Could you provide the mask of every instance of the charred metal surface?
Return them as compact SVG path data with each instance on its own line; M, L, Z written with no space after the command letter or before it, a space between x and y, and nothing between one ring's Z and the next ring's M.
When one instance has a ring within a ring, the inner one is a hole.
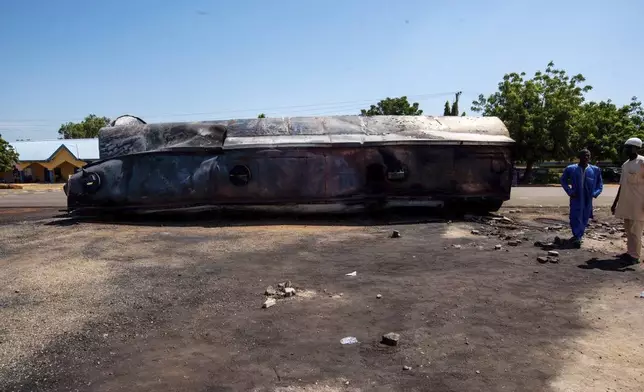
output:
M509 199L511 182L511 140L503 124L496 118L438 118L422 116L380 116L374 117L342 116L332 117L288 119L261 119L175 124L146 124L136 121L104 128L101 132L99 142L102 161L87 166L71 178L66 187L69 210L114 208L155 209L202 205L336 203L354 204L372 201L403 200L451 200L464 199L499 202Z

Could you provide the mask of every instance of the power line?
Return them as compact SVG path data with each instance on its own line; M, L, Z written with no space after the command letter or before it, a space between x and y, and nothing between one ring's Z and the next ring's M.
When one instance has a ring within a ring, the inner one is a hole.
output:
M298 105L283 106L263 108L245 109L228 110L204 112L180 113L161 115L138 115L145 120L150 119L180 117L204 115L212 115L234 113L244 113L248 112L257 113L262 113L286 110L290 113L305 112L309 110L317 110L341 108L351 105L353 107L377 103L380 99L376 100L372 99L362 99L364 100L343 101ZM50 127L54 123L58 122L63 123L70 121L69 119L62 120L60 119L13 119L6 120L0 119L0 128L11 127L39 127L37 126ZM455 94L455 92L448 92L408 95L406 97L411 100L423 100ZM13 123L10 125L1 125L2 122ZM288 110L290 109L305 109L303 110ZM21 123L32 123L30 124L19 124Z

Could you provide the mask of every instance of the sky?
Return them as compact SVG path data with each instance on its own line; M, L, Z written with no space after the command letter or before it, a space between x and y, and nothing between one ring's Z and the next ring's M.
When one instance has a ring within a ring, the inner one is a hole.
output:
M594 0L465 0L455 1L407 0L91 0L0 0L0 133L7 141L55 139L61 123L81 121L89 113L113 118L123 114L137 115L148 122L193 121L255 117L262 112L269 116L292 116L354 114L384 98L406 95L429 115L441 115L446 98L452 100L455 91L462 91L460 108L470 114L470 102L480 94L491 94L505 73L525 71L530 75L551 61L572 74L582 73L594 88L586 98L593 100L611 99L618 103L627 103L632 96L644 96L644 2L640 0L617 0L610 2Z

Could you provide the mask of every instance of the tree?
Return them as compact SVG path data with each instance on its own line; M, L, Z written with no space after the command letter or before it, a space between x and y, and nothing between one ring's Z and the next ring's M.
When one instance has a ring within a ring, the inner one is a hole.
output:
M460 92L455 93L455 99L451 107L448 99L445 103L443 116L459 116L459 99L462 92L458 91ZM465 116L465 112L462 112L464 113L460 116Z
M444 107L443 117L444 116L450 116L451 114L451 109L450 105L449 100L446 100Z
M584 94L593 88L585 83L584 75L579 74L570 77L565 71L555 68L554 62L550 62L544 71L537 71L531 79L525 79L525 73L507 73L498 85L498 91L486 97L482 94L472 104L472 110L487 116L495 116L500 118L508 128L510 135L516 142L517 158L526 163L526 178L530 178L534 163L549 159L566 159L574 154L570 143L575 137L575 121L584 101Z
M459 100L461 93L460 91L455 94L455 99L452 105L450 116L458 116L459 114Z
M266 118L265 114L264 113L260 113L258 116L258 118Z
M362 109L360 114L363 116L386 115L422 115L423 111L419 109L419 105L417 102L410 104L406 96L404 96L397 98L390 98L388 97L378 102L377 105L371 105L368 110Z
M641 103L636 97L632 97L630 104L619 107L610 100L597 102L588 102L581 106L576 123L576 131L572 136L572 145L576 151L586 147L591 153L594 160L609 160L615 162L620 162L624 159L621 155L621 148L625 140L632 137L644 138L644 110Z
M98 117L93 114L89 114L84 120L79 123L68 122L61 125L58 131L61 138L66 139L89 138L93 138L97 137L100 129L108 125L110 121L110 119L106 117Z
M0 136L0 172L5 172L13 170L14 166L18 161L18 154L12 146Z

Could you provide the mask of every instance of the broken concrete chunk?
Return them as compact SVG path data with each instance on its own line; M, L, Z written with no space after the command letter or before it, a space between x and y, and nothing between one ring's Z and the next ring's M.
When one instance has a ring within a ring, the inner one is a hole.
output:
M273 298L269 298L263 303L262 308L268 308L275 305L276 304L276 300Z
M553 249L555 248L555 244L551 242L549 243L545 243L542 245L542 249L547 250Z
M548 258L544 256L539 256L537 259L538 262L543 264L548 262Z
M397 346L398 343L400 339L400 335L396 333L391 332L382 336L382 340L381 343L391 346Z
M268 286L265 291L265 295L269 296L273 296L277 294L277 290L272 286Z
M291 287L287 287L284 289L284 293L286 297L294 296L296 293L295 289Z
M552 256L557 257L559 256L559 252L557 251L552 250L548 251L548 256Z

